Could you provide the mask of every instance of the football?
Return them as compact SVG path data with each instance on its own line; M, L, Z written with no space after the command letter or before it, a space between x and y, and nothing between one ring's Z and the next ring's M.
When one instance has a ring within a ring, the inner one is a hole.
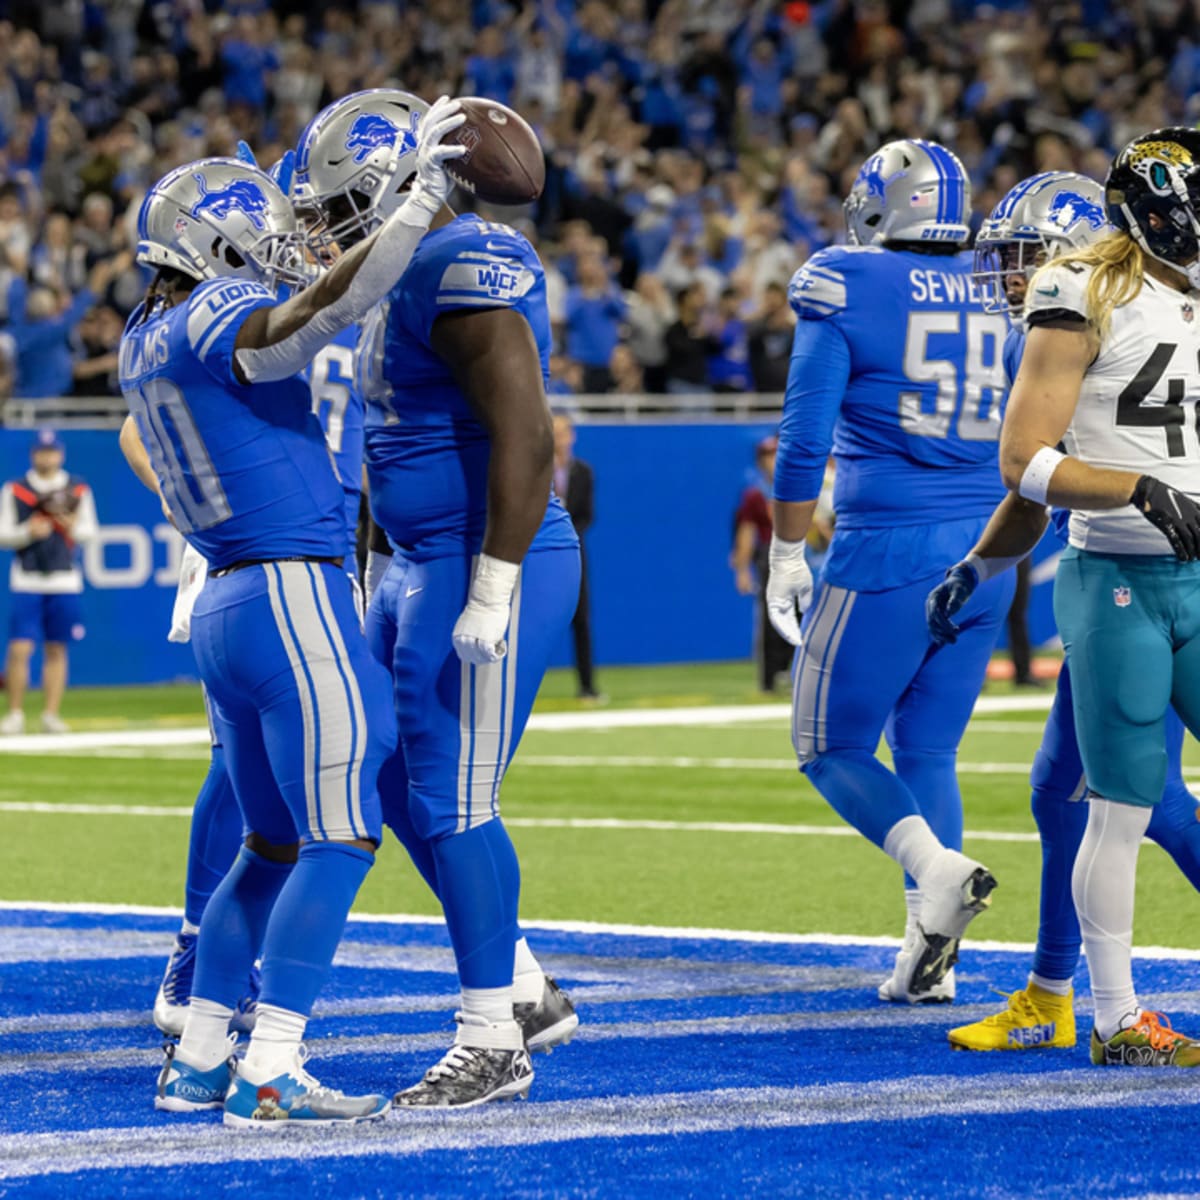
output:
M528 123L512 109L489 99L471 97L460 100L468 120L446 138L447 143L466 145L467 154L446 164L446 172L458 186L486 202L503 205L519 205L531 202L541 195L545 181L545 159L536 135Z

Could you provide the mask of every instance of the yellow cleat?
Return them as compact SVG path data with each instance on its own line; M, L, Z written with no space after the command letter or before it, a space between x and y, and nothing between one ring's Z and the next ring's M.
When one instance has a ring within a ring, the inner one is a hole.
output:
M950 1030L947 1037L954 1048L980 1051L1003 1050L1025 1050L1039 1048L1070 1048L1076 1045L1076 1028L1073 1007L1073 990L1063 997L1031 983L1027 987L1008 995L1007 1008L975 1023Z

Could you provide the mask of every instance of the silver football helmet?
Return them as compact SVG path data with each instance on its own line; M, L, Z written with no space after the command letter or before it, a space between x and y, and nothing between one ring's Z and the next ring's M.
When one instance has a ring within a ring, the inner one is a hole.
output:
M431 107L415 95L392 89L372 89L347 96L319 112L304 130L297 151L294 202L306 221L314 211L320 219L310 230L319 246L332 242L343 248L366 236L403 203L408 186L416 172L418 124Z
M971 205L971 185L962 164L952 152L935 142L912 138L887 143L864 162L843 207L851 243L867 245L898 241L963 244L971 237L968 222Z
M231 276L262 282L273 291L281 284L302 286L309 278L304 251L306 246L292 207L276 183L265 172L234 158L207 158L176 168L157 182L145 196L138 215L136 259L141 264L172 268L200 280Z
M980 228L976 242L973 275L982 292L985 311L1018 314L1023 307L1025 286L1038 267L1056 256L1082 247L1113 231L1107 219L1103 186L1090 178L1072 172L1050 171L1034 175L1010 189Z

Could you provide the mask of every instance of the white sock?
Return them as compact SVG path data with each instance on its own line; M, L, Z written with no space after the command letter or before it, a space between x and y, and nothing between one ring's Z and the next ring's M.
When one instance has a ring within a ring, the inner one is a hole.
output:
M902 819L890 829L884 839L883 850L898 863L919 886L922 875L944 848L922 816L914 815Z
M1041 990L1064 997L1070 995L1072 988L1072 980L1054 980L1043 977L1031 971L1028 980L1029 984L1035 985Z
M306 1016L270 1004L259 1004L256 1021L247 1053L238 1074L255 1084L261 1084L296 1068L300 1045L308 1020Z
M460 1045L497 1049L520 1049L523 1045L523 1038L519 1027L513 1017L512 986L497 988L461 988L462 1008L458 1015L459 1027L455 1042Z
M180 932L181 935L196 935L199 931L199 926L191 922L185 918L181 923Z
M1137 859L1139 847L1151 819L1151 808L1115 802L1092 794L1087 827L1073 869L1072 889L1090 974L1096 1032L1104 1040L1119 1030L1123 1016L1139 1011L1132 979L1131 953Z
M192 997L189 1002L185 1025L176 1056L190 1066L206 1071L214 1067L229 1056L228 1027L234 1009L200 998Z
M512 996L513 1004L538 1003L542 998L544 987L544 972L532 952L526 939L522 937L515 944L513 989Z

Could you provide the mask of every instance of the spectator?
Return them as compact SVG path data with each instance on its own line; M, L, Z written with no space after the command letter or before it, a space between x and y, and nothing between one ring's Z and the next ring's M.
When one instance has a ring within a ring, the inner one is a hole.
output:
M614 350L610 364L613 380L613 391L618 395L637 396L646 392L644 372L630 347L626 345L617 345Z
M719 300L714 335L716 349L709 361L709 379L715 392L743 392L751 389L751 377L748 362L748 338L747 327L740 314L742 299L737 289L730 287L722 292Z
M583 366L583 389L590 393L603 393L610 389L612 380L609 363L619 337L620 326L625 314L625 302L609 275L600 254L592 252L581 257L577 265L577 285L569 289L565 303L566 349L568 356Z
M43 676L44 704L41 725L44 732L63 732L67 728L59 713L66 687L69 643L83 639L82 576L76 547L92 539L99 530L91 490L82 479L63 470L65 447L52 430L40 431L31 450L32 467L23 477L6 483L0 491L0 545L16 551L10 571L11 610L6 669L8 712L0 721L0 734L19 734L25 729L24 699L28 684L30 659L38 641L44 644Z
M644 374L646 391L659 394L665 390L667 353L666 334L675 318L675 309L672 300L660 278L652 273L644 273L637 278L634 290L627 294L626 324L628 332L628 348Z
M585 535L594 520L594 475L590 465L574 456L575 434L574 424L566 414L558 413L553 417L554 447L554 485L556 494L562 499L580 540L581 570L579 597L572 624L579 699L589 703L601 703L604 699L596 690L593 670L587 560Z
M760 690L767 694L775 692L779 676L789 670L793 656L793 647L774 628L767 615L765 595L769 572L769 549L772 531L771 495L778 438L772 435L757 444L755 477L743 491L734 519L734 543L730 561L739 594L758 596L754 629L754 654Z
M677 319L666 332L667 361L665 366L666 392L673 394L703 394L711 391L708 367L708 358L719 350L719 345L712 335L707 313L704 286L697 282L679 292L676 297Z
M81 353L73 365L74 393L86 396L121 396L118 369L118 351L124 325L118 313L108 305L97 305L90 309L79 325L78 332Z
M785 286L772 282L763 291L763 306L756 321L750 327L748 337L749 366L755 392L763 393L783 393L786 387L795 323L795 319L789 306Z

